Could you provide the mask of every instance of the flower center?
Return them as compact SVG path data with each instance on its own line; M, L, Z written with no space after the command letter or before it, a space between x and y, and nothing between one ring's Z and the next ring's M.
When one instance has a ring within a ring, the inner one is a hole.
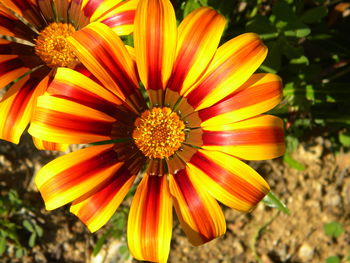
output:
M36 40L35 53L50 67L67 67L73 64L77 59L69 45L67 38L75 32L75 28L71 24L59 23L54 23L49 24L45 29L43 29Z
M185 139L185 135L184 130L185 126L183 122L176 113L172 112L170 108L165 107L161 108L154 108L144 111L141 116L134 121L135 128L133 132L133 137L138 148L142 151L144 155L150 158L158 158L160 159L169 157L175 153L180 148L181 144Z

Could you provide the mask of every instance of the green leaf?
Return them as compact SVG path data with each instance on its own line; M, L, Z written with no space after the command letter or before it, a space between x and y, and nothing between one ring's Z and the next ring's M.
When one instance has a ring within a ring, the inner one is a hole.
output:
M93 256L96 256L100 251L103 245L106 241L108 237L110 237L113 231L113 229L110 229L104 233L97 241L93 250Z
M123 257L125 259L129 257L129 251L127 246L125 245L121 245L119 248L119 252Z
M93 256L95 257L100 251L102 247L106 240L106 236L104 235L102 235L97 241L93 250Z
M267 44L269 51L268 55L263 65L263 66L268 68L272 74L273 73L277 73L280 69L281 65L281 55L280 50L279 43L274 41L275 42L269 43ZM265 70L264 68L261 69ZM272 69L273 72L271 72Z
M331 256L326 259L326 263L340 263L341 262L339 257L337 256Z
M189 1L185 4L184 9L184 17L186 16L194 10L202 6L196 1L192 1L194 0L190 1Z
M264 204L268 206L273 208L277 208L280 211L284 213L289 215L290 213L290 212L287 206L271 191L264 197L263 202Z
M348 147L350 147L350 133L348 132L346 133L340 133L339 136L339 140L343 146Z
M263 40L274 38L278 36L278 33L276 29L270 22L267 18L266 16L256 15L253 20L249 21L246 26L246 31L251 32L258 33Z
M0 236L0 257L6 250L6 238L4 236Z
M21 247L19 248L17 248L15 254L16 258L20 258L24 256L25 254L25 249Z
M285 1L279 1L273 6L272 11L273 16L271 18L272 20L279 21L283 21L292 22L296 20L297 18L292 9Z
M215 0L209 0L208 3L208 5L212 7L218 11L227 18L229 18L232 14L235 7L236 4L237 6L237 2L236 1L228 0L219 0L221 1Z
M328 223L324 225L324 230L325 234L331 237L333 237L338 238L344 231L344 230L341 224L337 222L333 221L333 222Z
M305 56L303 55L298 58L295 58L290 60L290 64L299 64L297 65L302 64L309 65L309 59Z
M24 220L23 223L22 223L25 228L26 229L30 232L35 232L35 231L32 225L28 220Z
M301 16L300 21L301 21L308 24L315 23L321 21L321 19L327 15L327 8L323 6L319 6L308 10Z
M292 157L290 154L286 153L283 157L283 161L289 165L291 167L297 170L301 171L305 170L305 166L294 159Z
M295 37L300 38L308 36L311 32L310 28L305 25L304 26L294 27L292 28L294 29L288 29L284 31L284 35L288 37Z
M28 243L28 244L30 247L34 247L36 239L37 236L35 232L33 232L30 236Z
M39 237L42 237L43 235L43 228L36 224L34 225L35 231Z

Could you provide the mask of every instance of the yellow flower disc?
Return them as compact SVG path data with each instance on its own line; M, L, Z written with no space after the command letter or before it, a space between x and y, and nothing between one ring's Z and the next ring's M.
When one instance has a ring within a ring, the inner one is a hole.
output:
M41 31L36 41L35 52L49 67L67 67L75 63L77 59L69 45L67 38L75 32L75 28L71 24L59 23L50 23L45 29Z
M153 108L142 113L141 117L137 118L134 123L135 127L133 133L133 137L137 146L142 152L146 156L150 158L157 158L161 159L169 157L175 153L180 148L181 144L185 139L185 135L184 130L185 126L183 122L175 112L172 112L167 106L162 108Z

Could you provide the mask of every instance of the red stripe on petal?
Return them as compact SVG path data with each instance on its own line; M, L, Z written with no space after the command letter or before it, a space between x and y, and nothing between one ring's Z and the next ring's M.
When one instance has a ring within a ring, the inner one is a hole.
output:
M267 100L276 97L280 97L282 94L282 86L281 82L271 82L249 87L240 91L236 92L225 98L221 101L208 108L203 109L198 112L202 122L216 116L239 109L253 105Z
M89 118L87 117L83 117L70 114L58 111L43 109L38 107L33 118L33 122L38 122L56 129L63 130L76 131L80 133L87 133L106 136L110 136L111 134L113 123Z
M110 76L122 91L124 96L128 97L131 95L133 95L138 88L133 80L129 77L129 73L125 69L122 63L116 57L111 55L109 46L105 39L101 37L89 28L85 28L85 30L81 30L79 35L77 35L78 40L89 48L89 51L103 68L107 71Z
M59 81L54 80L47 91L53 96L76 102L107 114L117 119L126 123L133 122L136 117L135 113L132 112L125 107L121 105L114 104L86 90L80 89L82 88L71 83L62 83ZM115 97L117 101L120 98Z
M210 212L206 208L202 202L203 202L197 192L197 191L193 185L185 168L174 175L173 177L178 187L191 214L193 220L199 231L198 233L201 237L203 244L217 237L216 231L212 228L214 224L211 219Z
M104 2L104 0L89 0L87 4L84 6L83 11L85 16L90 17L92 16L95 11L99 6L100 4Z
M16 96L12 104L11 110L8 113L4 126L7 127L12 127L18 119L23 113L23 112L28 106L28 104L34 92L36 87L40 81L40 79L35 78L31 78L21 87Z
M158 231L158 224L157 220L150 220L150 218L160 218L159 209L160 205L160 201L159 194L161 190L163 181L161 176L149 176L148 181L148 189L144 199L145 201L142 218L148 218L148 220L142 220L141 225L141 229L144 231L153 233L157 233Z
M103 151L96 156L91 157L57 174L53 177L47 181L40 187L40 191L42 195L44 200L50 199L48 198L54 195L58 192L63 192L68 189L90 178L94 177L97 173L115 165L118 161L118 157L116 153L113 149L110 148Z
M240 177L234 174L223 168L208 158L203 154L198 152L191 158L190 162L204 172L208 176L224 188L229 188L229 192L230 192L235 196L244 201L253 204L257 204L265 195L265 193L261 191Z
M284 143L284 136L283 129L278 127L255 127L251 129L240 129L229 131L209 131L205 130L202 136L203 144L207 146L212 145L250 145L269 144Z
M116 14L101 21L103 23L112 28L118 26L122 25L133 24L135 16L135 10L129 10L127 11L121 12Z
M19 68L24 66L24 65L23 61L17 58L9 60L8 60L1 62L0 63L0 77L7 73L11 71Z
M201 80L199 85L192 90L187 96L188 102L196 109L216 87L224 80L234 72L242 65L246 64L249 60L261 51L261 40L257 39L246 46L230 57L220 65L209 75L202 80Z
M25 10L30 9L32 5L25 0L12 0L13 3L21 10Z
M95 214L95 212L100 210L108 204L115 196L117 192L121 190L121 189L130 179L133 176L127 168L123 167L118 170L117 174L113 177L107 182L106 182L104 187L103 187L90 198L88 203L84 207L84 209L79 210L79 218L86 224Z

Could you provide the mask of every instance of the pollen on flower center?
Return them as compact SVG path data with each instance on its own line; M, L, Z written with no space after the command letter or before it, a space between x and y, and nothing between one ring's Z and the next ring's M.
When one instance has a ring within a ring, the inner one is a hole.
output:
M69 45L67 38L75 32L75 28L71 24L61 23L54 23L49 24L45 29L43 29L36 40L35 53L50 67L67 67L73 64L77 59Z
M153 108L142 113L141 117L137 118L134 123L135 127L133 133L133 137L137 146L142 152L146 156L150 158L158 158L160 159L169 157L175 153L180 148L181 144L185 139L185 135L184 130L185 126L183 122L179 117L177 113L173 112L167 106L162 108Z

